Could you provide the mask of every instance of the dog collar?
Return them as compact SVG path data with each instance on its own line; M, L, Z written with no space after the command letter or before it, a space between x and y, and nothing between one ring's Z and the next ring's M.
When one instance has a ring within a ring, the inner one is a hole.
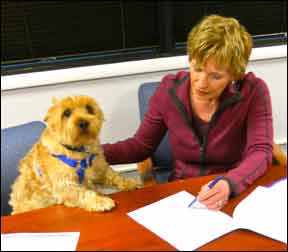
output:
M64 147L71 151L82 152L86 152L86 150L84 146L76 147L71 145L63 144L62 144Z
M85 167L86 169L89 164L89 168L92 164L93 159L96 157L96 154L92 153L94 154L89 155L87 159L83 159L79 161L80 160L71 159L64 155L58 154L53 154L51 155L57 158L66 164L74 168L78 167L78 166L80 162L80 167L77 171L77 173L79 180L80 185L83 181L84 176L85 172Z

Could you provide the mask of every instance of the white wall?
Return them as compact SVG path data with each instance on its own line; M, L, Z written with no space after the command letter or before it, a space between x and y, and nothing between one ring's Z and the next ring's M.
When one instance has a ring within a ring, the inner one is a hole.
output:
M87 80L75 81L68 80L68 82L55 84L52 82L47 83L43 79L43 86L37 86L30 81L32 87L29 87L29 80L16 76L18 80L9 78L10 83L12 83L16 89L8 89L12 86L8 82L8 78L1 77L2 86L1 87L1 129L34 120L42 120L50 104L53 97L63 97L69 95L83 94L92 96L98 101L104 112L106 120L101 133L101 138L102 142L113 142L128 137L134 133L139 123L139 116L137 92L139 85L144 82L154 81L158 81L166 74L170 72L174 73L181 69L185 69L186 64L182 56L180 65L174 64L178 59L169 58L166 62L164 66L153 61L142 61L146 63L141 68L141 61L134 62L130 63L130 68L125 62L125 76L115 76L115 71L106 74L107 78L103 75L94 79L90 76ZM251 61L248 67L248 71L254 71L259 77L264 79L268 85L271 92L274 117L275 139L277 143L287 143L287 50L281 56L273 57L256 57L254 52L254 59L251 55ZM72 73L66 77L69 79L73 73L79 72L72 68ZM41 83L40 77L35 83ZM133 67L138 69L134 71ZM50 74L52 80L53 75Z
M139 123L139 116L137 92L139 85L144 82L155 81L159 81L162 76L168 72L159 72L140 75L134 75L126 77L111 78L95 80L66 83L61 85L37 87L32 88L7 91L1 92L1 128L4 128L33 120L41 120L44 116L51 103L52 97L63 97L69 95L75 95L79 94L92 96L97 100L103 111L106 119L102 130L101 139L105 142L118 140L123 137L128 137L135 131Z
M268 86L270 91L272 101L273 117L274 133L275 137L275 141L279 143L287 143L287 57L285 58L252 62L248 65L248 70L253 72L257 74L260 78L264 79Z

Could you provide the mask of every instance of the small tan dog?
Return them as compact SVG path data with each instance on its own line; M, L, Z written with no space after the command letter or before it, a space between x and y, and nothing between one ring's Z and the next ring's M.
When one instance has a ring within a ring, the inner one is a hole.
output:
M125 178L111 168L105 160L100 144L98 136L103 122L103 113L93 98L86 96L71 96L55 102L49 110L44 120L47 122L47 126L39 140L32 148L28 154L21 160L19 168L20 174L16 179L12 187L11 199L9 203L13 209L13 214L39 208L43 208L56 204L63 204L69 207L78 207L83 208L89 211L104 211L112 209L115 205L114 201L110 198L101 194L96 191L96 184L99 183L109 186L114 186L121 190L131 190L141 186L137 180L130 178Z

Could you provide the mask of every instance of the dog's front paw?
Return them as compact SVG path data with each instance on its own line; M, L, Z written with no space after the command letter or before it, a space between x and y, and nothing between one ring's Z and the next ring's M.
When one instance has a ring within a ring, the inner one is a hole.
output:
M93 201L89 201L86 206L85 208L89 211L92 211L101 212L110 210L115 207L115 203L111 198L103 196L97 196Z
M124 178L118 186L118 188L122 191L128 191L136 189L141 187L142 185L139 180L132 178Z

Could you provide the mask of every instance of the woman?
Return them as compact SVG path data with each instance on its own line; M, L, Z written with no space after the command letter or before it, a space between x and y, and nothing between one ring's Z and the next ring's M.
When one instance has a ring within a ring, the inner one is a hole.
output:
M156 91L150 100L149 107L144 119L136 133L132 138L113 144L107 144L103 146L106 158L111 163L119 163L138 162L152 155L168 129L169 140L174 161L174 171L172 179L176 179L218 173L226 174L213 188L207 191L207 185L203 186L198 196L198 200L210 209L219 210L226 204L230 196L239 194L255 181L259 177L264 174L267 168L272 163L272 150L273 136L271 103L269 91L264 81L258 78L252 73L244 74L252 48L252 40L250 35L236 19L214 15L203 18L189 33L187 44L187 48L190 66L189 72L182 71L174 75L170 74L164 77Z

